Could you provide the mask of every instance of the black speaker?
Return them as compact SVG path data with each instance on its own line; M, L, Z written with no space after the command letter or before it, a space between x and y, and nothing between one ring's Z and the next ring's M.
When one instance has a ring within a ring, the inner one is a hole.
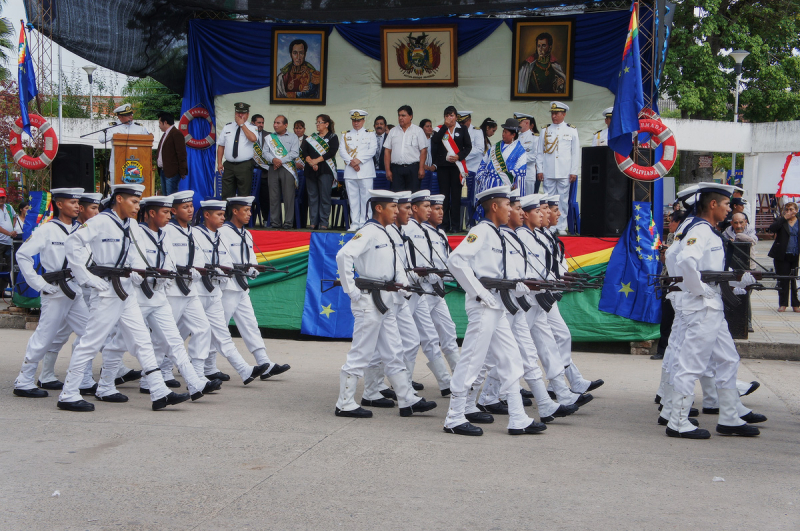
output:
M80 187L89 192L95 192L94 175L94 148L88 145L78 144L61 144L52 163L52 175L51 188Z
M623 232L631 216L632 204L632 184L630 179L619 170L614 159L614 152L606 146L582 148L581 215L581 236L607 237L619 237Z

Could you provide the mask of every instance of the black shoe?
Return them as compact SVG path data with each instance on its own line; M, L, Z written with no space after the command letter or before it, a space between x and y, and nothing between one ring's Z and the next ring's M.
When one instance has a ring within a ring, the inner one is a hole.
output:
M269 366L269 362L264 364L260 365L254 367L250 376L242 382L245 385L247 385L253 381L267 370Z
M586 392L589 392L594 390L604 385L604 380L600 379L591 382Z
M530 399L534 398L534 396L532 392L527 389L521 388L520 390L520 394L521 394L523 398L530 398Z
M533 434L540 433L546 430L547 428L546 424L539 422L534 421L526 427L522 429L508 429L508 433L512 435Z
M56 406L60 409L68 411L83 412L87 412L94 411L95 409L94 405L83 400L79 400L74 402L66 402L58 401Z
M64 383L60 381L56 380L56 381L47 382L43 383L37 380L37 386L42 389L51 390L63 390Z
M152 402L152 410L156 411L164 408L170 405L176 405L186 401L190 399L189 393L178 394L174 392L170 392L167 396Z
M446 433L450 433L459 435L474 436L480 436L484 433L482 429L467 422L451 428L444 427L443 429Z
M716 432L721 435L736 435L746 437L752 437L760 435L760 431L757 427L746 424L739 426L726 426L718 424L716 427Z
M749 424L761 423L767 421L767 417L761 414L756 413L752 411L745 415L740 417L743 420Z
M165 385L169 388L180 388L181 386L180 382L173 378L169 380L165 380Z
M399 411L401 417L410 417L414 413L420 413L429 411L437 407L436 402L432 401L428 401L423 398L422 397L419 401L407 407L400 408Z
M478 409L484 412L496 415L508 415L508 408L499 402L491 404L485 405L477 404Z
M580 407L592 401L594 396L588 393L585 393L581 395L580 396L573 405Z
M222 384L222 380L218 379L212 379L207 382L204 387L203 391L203 395L212 393L221 389Z
M658 425L665 426L667 426L669 421L660 416L659 416L657 421ZM689 418L688 421L694 426L699 426L699 422L695 419L693 418Z
M85 396L95 395L96 391L97 391L98 385L96 382L92 387L79 389L80 395Z
M420 383L412 381L412 387L414 391L417 391L424 390L424 385Z
M524 407L532 406L533 404L532 400L529 398L522 397L521 399ZM501 404L507 407L508 405L507 400L500 400Z
M465 415L466 419L471 423L480 424L490 424L494 422L494 417L490 414L482 412L474 412Z
M14 389L13 392L14 396L29 398L41 398L48 397L49 393L45 390L37 388L30 389Z
M395 401L397 400L397 396L395 392L391 389L386 389L382 390L381 389L380 394L384 396L384 398L390 399Z
M664 353L660 352L657 352L657 353L651 356L650 359L655 360L662 360L664 356Z
M128 402L128 397L120 393L114 393L114 394L102 397L96 395L96 399L101 401L117 403Z
M361 404L362 406L382 408L392 408L395 406L395 402L389 399L385 398L381 398L376 400L372 400L362 399Z
M223 373L220 371L217 372L212 374L206 374L205 377L210 380L214 379L218 379L224 382L230 380L230 376L227 374Z
M662 399L663 398L658 395L656 395L654 401L655 404L660 404Z
M143 394L150 394L150 391L151 390L140 387L139 390L140 393Z
M335 415L339 417L365 418L370 418L374 415L372 412L363 408L359 407L353 410L347 411L340 410L339 408L335 408Z
M694 430L682 433L667 427L666 432L667 436L671 437L693 439L710 439L711 436L708 430L698 428Z
M705 414L714 415L718 415L719 413L719 408L709 408L703 407L702 409L702 413Z
M273 365L272 369L266 372L260 376L260 380L265 380L269 378L283 373L287 371L291 368L289 364L285 364L281 365L277 363Z
M548 395L551 399L552 400L556 401L557 399L556 395L553 391L549 391L549 390L547 391Z
M753 381L752 380L750 388L741 396L746 396L751 394L757 390L760 386L760 383L757 381Z
M553 421L557 418L566 417L578 411L579 407L575 405L567 405L559 404L558 408L552 415L545 417L541 417L541 422L548 423Z
M121 377L115 378L115 385L121 385L126 382L134 381L138 380L142 378L142 371L138 370L130 370Z
M440 390L440 392L442 397L446 397L450 395L451 394L451 390L448 388Z
M691 407L689 413L688 417L695 417L699 416L699 411L697 408Z

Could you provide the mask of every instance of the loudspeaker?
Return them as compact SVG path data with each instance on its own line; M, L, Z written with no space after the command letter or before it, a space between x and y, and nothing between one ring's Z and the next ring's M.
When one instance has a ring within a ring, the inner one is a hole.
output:
M632 204L632 181L620 171L614 159L614 152L606 146L582 148L581 217L581 236L608 237L619 237L623 232L631 216Z
M95 191L94 176L94 149L91 145L75 144L61 144L52 163L52 173L51 188L81 187L88 193Z

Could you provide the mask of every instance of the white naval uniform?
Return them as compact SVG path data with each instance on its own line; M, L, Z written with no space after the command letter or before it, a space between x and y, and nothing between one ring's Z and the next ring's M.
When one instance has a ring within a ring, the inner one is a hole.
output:
M483 149L484 143L484 134L480 128L471 126L468 130L471 142L472 148L465 159L467 166L467 170L474 175L478 170L484 155ZM430 146L428 146L429 150L429 158L430 156Z
M450 405L444 426L449 429L466 423L465 411L469 390L481 371L490 347L494 348L498 378L501 382L499 394L508 396L509 429L523 429L531 424L532 420L525 414L519 389L519 379L523 374L522 360L508 321L505 317L506 311L500 300L498 290L489 290L495 299L491 305L486 301L478 302L477 297L486 291L477 279L483 277L498 279L509 278L507 268L504 272L505 242L496 226L488 220L484 220L471 229L467 237L451 254L448 260L448 268L465 291L465 307L468 318L468 323L460 359L452 376Z
M525 188L526 194L530 194L534 193L537 176L537 167L536 163L539 155L539 133L534 133L532 129L519 134L518 140L525 149L527 156L527 169L525 181Z
M608 146L608 128L604 128L596 133L592 136L592 147L603 146Z
M364 225L371 216L368 207L369 192L373 187L374 179L376 175L374 159L377 148L377 139L374 133L362 127L358 130L354 129L342 133L338 153L344 164L344 177L350 211L351 224L350 231L354 231ZM360 170L356 171L349 163L355 158L361 161Z
M155 401L166 396L171 392L166 386L156 360L149 332L135 297L129 296L125 301L121 300L110 286L110 280L108 289L102 290L92 289L91 317L79 345L74 348L67 375L59 401L72 402L80 400L79 388L86 369L104 344L115 325L120 329L128 351L138 359L150 389L151 400ZM114 210L106 210L90 219L71 234L66 240L66 255L73 274L79 283L84 284L93 277L85 267L91 251L92 260L99 266L126 267L131 264L129 231L135 229L136 221L131 219L121 220ZM133 293L133 284L130 278L121 278L121 286L129 294Z
M440 347L447 361L451 371L454 371L460 356L459 348L457 342L457 333L455 324L450 313L449 308L444 297L438 297L428 301L432 320L439 336ZM438 269L447 269L447 262L451 249L445 232L427 222L422 225L432 250L434 267ZM444 280L438 277L437 282L444 288Z
M549 124L541 132L539 138L539 149L536 162L537 171L544 174L543 188L546 195L559 195L559 206L562 214L556 228L566 231L569 206L570 175L578 175L580 170L580 143L577 129L564 122L559 124Z
M15 382L15 389L31 389L36 388L35 374L39 361L43 361L48 352L57 345L58 349L51 359L53 366L58 352L73 330L77 336L75 344L79 344L81 336L85 333L90 313L81 294L81 289L75 280L70 280L67 285L76 293L75 300L70 300L60 289L53 294L41 293L41 312L39 324L28 342L22 368ZM21 271L30 287L40 292L47 282L35 271L33 257L38 254L41 266L48 272L58 271L67 266L65 243L69 234L78 227L77 221L68 227L57 218L38 227L16 252L16 258ZM52 371L52 365L48 363L43 363L41 382L55 381L55 374L44 374ZM45 365L51 369L46 372Z
M108 143L111 149L109 163L109 182L115 183L115 148L113 144L113 134L141 135L151 135L151 133L142 125L131 120L126 124L120 124L105 131L98 134L98 142L106 148ZM128 154L135 156L137 152L133 152Z
M199 298L207 316L211 331L211 349L221 353L228 361L240 376L243 381L251 377L255 367L246 363L234 344L228 326L229 321L225 321L222 300L222 291L226 283L234 280L216 277L213 281L214 289L209 292L203 284L197 287ZM193 228L192 235L194 237L196 253L200 253L204 262L210 267L220 265L227 267L233 266L228 250L219 237L219 231L210 231L207 227L201 225ZM214 360L211 356L205 356L205 374L211 375L217 372ZM200 355L192 355L192 359L200 359Z
M341 411L352 411L358 407L353 398L355 393L358 378L362 376L377 349L381 354L384 371L395 390L400 408L408 407L421 400L414 395L410 385L400 347L403 341L398 330L397 319L398 300L403 298L399 293L380 292L380 297L388 309L383 315L377 310L370 293L360 292L356 287L353 273L354 269L361 277L384 281L393 280L407 286L408 280L388 230L373 220L369 220L337 254L336 259L343 291L351 297L351 308L354 318L353 341L340 374L340 392L336 406Z

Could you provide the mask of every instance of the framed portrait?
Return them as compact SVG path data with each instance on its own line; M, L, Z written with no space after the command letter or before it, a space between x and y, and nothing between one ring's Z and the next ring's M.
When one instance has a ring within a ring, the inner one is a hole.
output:
M456 25L404 26L381 26L381 67L383 87L458 87L457 50L457 29Z
M288 27L283 26L272 28L272 59L273 71L270 90L270 103L282 103L320 105L326 104L327 74L328 30L324 28L306 27Z
M511 100L573 100L574 50L575 21L571 19L567 20L537 19L523 19L514 21L513 31Z

